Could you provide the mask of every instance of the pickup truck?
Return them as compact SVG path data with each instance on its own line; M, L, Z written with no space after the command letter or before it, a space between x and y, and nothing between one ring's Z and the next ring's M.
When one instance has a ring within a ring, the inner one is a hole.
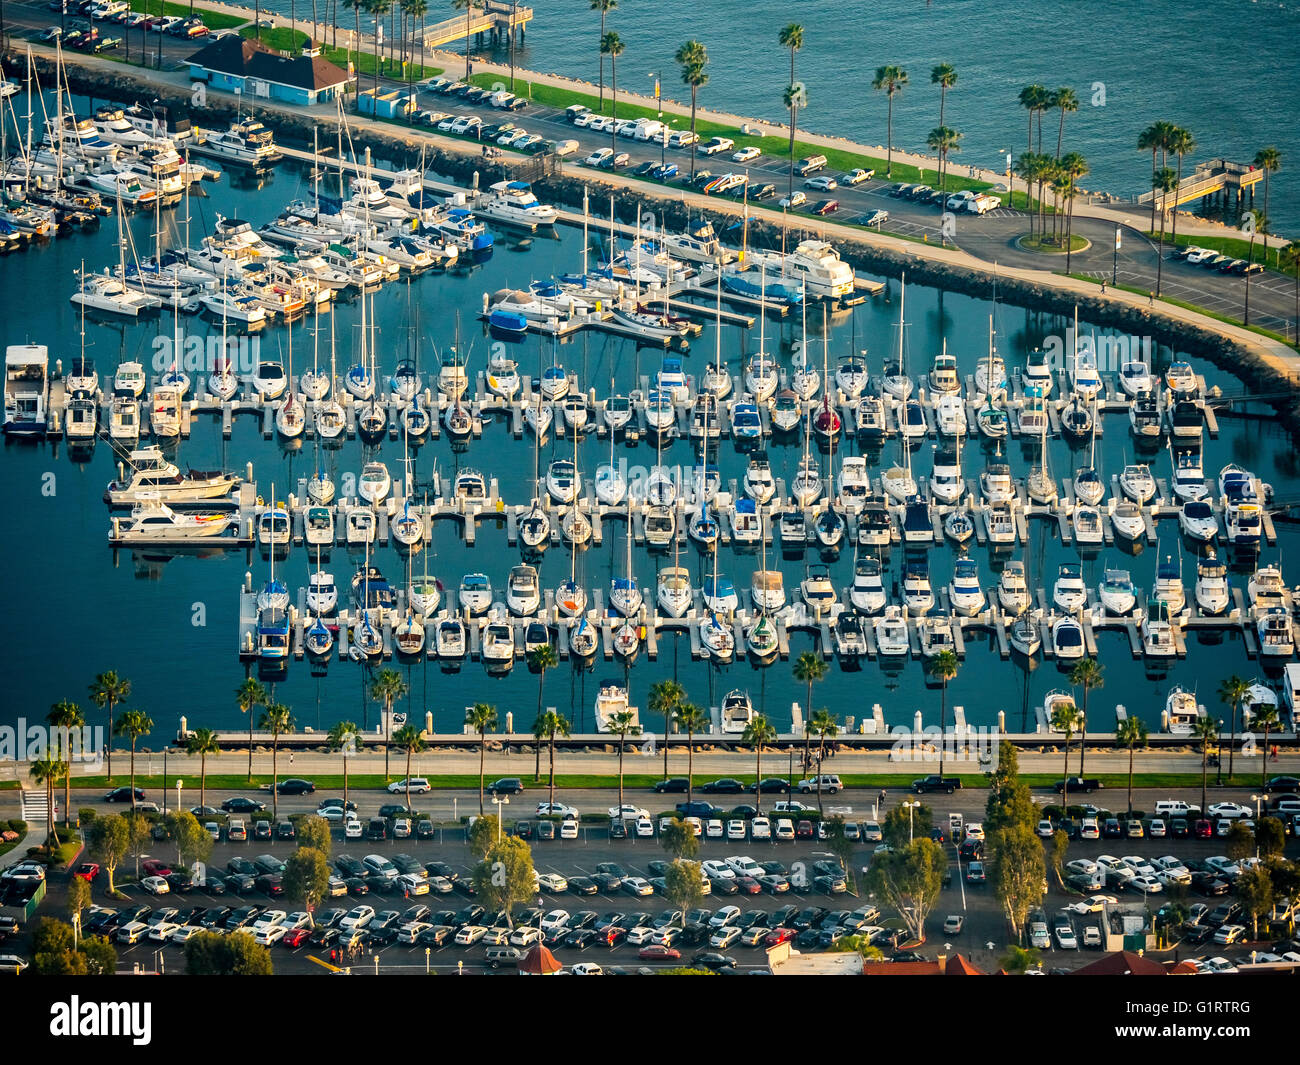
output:
M699 145L697 149L698 153L702 155L709 156L726 151L731 151L734 147L734 142L729 138L715 136L708 141Z
M1055 790L1059 793L1065 792L1067 785L1069 793L1090 793L1105 787L1100 780L1093 778L1070 777L1055 783Z
M998 197L987 194L977 194L970 190L963 190L947 198L945 206L948 211L962 211L981 215L1001 206L1001 201Z
M932 775L914 780L911 785L912 791L917 794L929 792L943 791L950 794L962 787L960 778L940 777L936 775Z

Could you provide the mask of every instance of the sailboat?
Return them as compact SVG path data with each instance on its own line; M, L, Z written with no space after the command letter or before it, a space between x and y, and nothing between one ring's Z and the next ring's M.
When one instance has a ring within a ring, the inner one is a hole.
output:
M614 460L614 433L610 431L610 464L598 467L595 479L595 489L598 500L607 506L618 506L625 500L627 492L627 483ZM615 386L611 377L611 392Z
M1047 433L1045 425L1041 437L1040 458L1038 463L1033 466L1026 481L1026 488L1031 499L1040 504L1051 504L1056 500L1058 493L1057 485L1050 472L1047 453ZM1045 406L1045 399L1039 402Z
M715 361L706 367L702 375L699 388L702 393L712 396L719 402L727 398L733 390L733 381L730 372L724 368L721 355L721 337L722 333L721 306L722 284L716 285L715 340ZM720 278L722 269L720 260L717 269Z
M424 551L423 556L423 576L418 583L410 576L408 587L408 605L426 619L431 617L438 608L442 597L442 584L436 580L431 580L428 573L428 561L429 551ZM424 506L427 512L427 495Z
M1074 494L1080 502L1094 508L1101 502L1105 492L1104 483L1096 467L1096 400L1094 395L1093 402L1093 422L1094 428L1091 434L1088 466L1077 469L1073 483Z
M904 436L900 432L900 446L903 456L903 465L892 467L881 474L881 485L886 494L899 503L903 503L917 494L917 485L911 471L911 454ZM899 345L898 354L900 373L903 380L907 380L904 344L905 275L900 283Z
M304 404L292 388L288 388L275 416L276 430L283 436L291 439L300 436L304 431L306 419L306 410ZM293 328L291 322L288 327L288 378L292 382L292 344Z
M313 408L316 436L321 439L334 439L342 434L346 426L346 416L342 405L336 398L328 398L322 401L314 401ZM330 377L332 394L337 396L336 356L334 322L334 316L331 314L330 333L331 350L330 355Z
M680 565L680 541L674 536L674 564L661 570L657 580L657 602L660 609L671 618L682 618L691 607L693 596L689 571Z

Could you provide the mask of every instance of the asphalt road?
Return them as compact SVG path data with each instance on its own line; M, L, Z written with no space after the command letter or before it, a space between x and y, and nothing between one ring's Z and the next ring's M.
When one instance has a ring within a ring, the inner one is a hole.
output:
M1117 281L1144 291L1156 288L1157 245L1142 234L1149 222L1149 212L1134 204L1134 229L1125 234L1117 264L1112 260L1114 229L1110 222L1075 214L1072 230L1092 243L1071 257L1071 272L1109 280L1114 266ZM879 178L854 188L842 187L830 192L808 192L809 205L829 196L842 205L831 219L844 222L862 222L879 208L890 212L886 232L940 243L942 210L895 199L886 193L893 183ZM1027 218L1023 211L1000 208L984 216L957 215L952 239L964 250L997 264L1044 269L1064 270L1064 256L1046 256L1018 248L1015 240L1027 231ZM583 172L581 160L598 148L611 146L610 136L572 127L560 109L531 105L525 111L512 114L427 92L418 97L422 108L481 117L485 123L510 121L550 140L576 139L581 148L564 163L568 172ZM1166 249L1161 294L1229 316L1241 318L1246 294L1246 278L1218 274L1179 260ZM1270 271L1250 279L1250 323L1289 336L1294 326L1294 289L1292 280ZM732 164L727 153L697 160L697 169L710 169L713 173L746 172L754 183L771 182L783 196L788 183L789 161L764 155L746 164ZM59 21L42 3L9 4L6 18L15 35L33 37ZM630 156L630 166L665 158L689 174L689 153L619 136L616 147ZM162 43L163 69L176 69L200 45L165 36ZM144 43L151 57L157 54L158 34L131 30L124 50L137 57ZM103 32L120 38L126 31L113 24ZM380 82L394 89L402 84L381 78ZM793 212L794 225L804 210Z

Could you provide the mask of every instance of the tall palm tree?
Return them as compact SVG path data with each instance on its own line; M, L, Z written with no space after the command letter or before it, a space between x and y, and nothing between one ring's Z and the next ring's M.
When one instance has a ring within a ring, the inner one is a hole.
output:
M834 717L823 707L814 713L809 723L810 729L819 736L817 784L817 797L819 813L822 809L821 783L822 777L820 770L824 756L825 742L828 737L833 739L838 735L839 729Z
M540 721L543 715L543 698L544 680L546 672L558 665L559 660L555 649L548 642L529 653L527 660L530 671L536 673L538 677L537 720ZM535 748L536 758L534 781L539 780L540 742L545 733L534 730L534 735L538 742Z
M704 731L710 726L709 714L699 707L687 702L679 706L675 712L675 720L679 730L686 732L688 740L688 777L687 802L692 801L693 785L693 734Z
M697 40L691 39L681 45L675 55L675 60L680 67L682 80L691 90L691 133L695 134L698 91L708 83L709 75L706 69L709 59L705 46ZM691 175L694 179L697 153L693 148L691 152Z
M1229 759L1228 782L1231 786L1233 774L1233 758L1236 743L1238 715L1240 709L1248 697L1251 686L1249 682L1234 673L1220 684L1218 695L1220 701L1231 706L1231 726L1229 732Z
M289 706L279 703L274 703L266 706L259 720L259 728L263 731L269 731L272 735L273 765L273 776L271 789L273 804L273 819L278 820L278 742L281 735L294 732L295 724Z
M571 726L567 719L553 710L546 710L543 715L543 734L548 738L549 752L549 803L554 804L555 776L554 764L555 750L555 740L557 735L567 737L571 735Z
M47 722L53 729L60 730L61 752L66 771L64 776L65 796L65 825L70 824L70 779L71 751L68 739L71 730L82 728L85 724L84 714L76 704L69 700L62 700L52 706L46 718ZM51 755L55 754L53 745L51 745Z
M1252 725L1263 732L1263 745L1261 763L1261 791L1265 787L1269 754L1269 737L1272 732L1280 729L1280 721L1276 706L1269 704L1264 704L1254 713Z
M930 83L940 85L940 99L939 126L944 127L946 92L956 85L958 77L956 68L948 62L944 62L933 67L930 76Z
M791 83L783 93L783 102L790 114L790 131L788 151L789 155L788 188L788 197L792 196L793 188L795 141L799 108L807 103L807 92L805 87Z
M1194 136L1189 130L1181 127L1175 127L1169 141L1169 150L1177 156L1177 175L1180 186L1184 157L1196 150L1197 146ZM1177 246L1177 204L1175 204L1172 228L1172 243Z
M1160 225L1158 249L1156 295L1160 295L1162 282L1163 246L1167 215L1166 206L1169 194L1175 192L1178 184L1175 172L1166 166L1156 172L1152 182L1153 196L1161 200L1160 217Z
M343 792L344 810L346 814L348 797L349 759L356 752L360 733L357 725L350 721L340 721L330 728L327 742L331 749L341 752L343 759Z
M47 827L46 846L52 854L55 844L53 790L56 782L64 777L68 770L68 764L57 758L48 757L32 761L29 771L29 775L35 783L45 789L47 802Z
M1281 167L1281 153L1275 146L1269 146L1259 150L1253 160L1254 166L1262 170L1264 174L1264 226L1258 228L1261 233L1267 233L1270 177L1271 173L1278 171ZM1264 255L1267 261L1267 244Z
M248 715L249 729L248 769L247 778L251 783L252 777L254 716L253 711L256 706L265 706L269 697L266 687L259 681L248 676L235 691L237 706L240 712Z
M1031 195L1030 190L1037 177L1040 166L1039 157L1031 151L1027 151L1019 156L1014 162L1014 173L1024 181L1026 186L1026 210L1029 216L1030 228L1029 237L1033 238L1035 230L1035 211L1030 210Z
M1066 113L1078 112L1079 102L1077 95L1071 87L1061 87L1051 94L1051 106L1059 110L1058 140L1055 154L1055 158L1059 160L1061 156L1064 126Z
M665 680L651 684L649 691L648 705L651 712L664 717L663 776L667 779L668 769L668 748L671 726L677 710L685 702L686 693L681 684L674 680Z
M480 736L480 770L479 793L479 811L481 817L484 812L485 747L487 731L498 728L497 708L491 704L480 702L466 709L464 724L474 730Z
M1161 120L1153 123L1140 133L1137 142L1137 149L1143 151L1152 151L1152 179L1154 188L1155 178L1160 166L1156 159L1161 152L1167 153L1170 144L1174 137L1176 126L1168 121ZM1153 196L1150 230L1155 231L1156 196Z
M1146 747L1148 738L1148 729L1144 722L1136 716L1130 716L1117 723L1116 732L1116 745L1128 749L1129 753L1128 787L1127 810L1132 811L1133 807L1132 796L1134 764L1134 752L1137 747Z
M805 722L805 742L804 761L807 766L810 762L809 744L810 734L807 727L807 723L812 713L812 685L823 680L827 674L829 667L820 655L811 651L804 651L798 656L792 669L793 679L807 685L807 693L803 711Z
M121 713L114 725L114 732L129 739L130 747L130 781L132 808L133 813L136 807L135 788L134 759L137 740L152 731L154 724L145 712L138 710L126 710Z
M1070 683L1083 689L1081 721L1081 730L1086 727L1090 691L1104 687L1104 669L1095 658L1085 657L1075 663L1070 672ZM1079 775L1084 776L1084 745L1081 740Z
M789 49L790 53L790 84L795 84L795 60L796 54L803 46L805 29L800 23L789 23L779 31L778 40L781 47Z
M638 722L637 716L632 710L624 710L611 715L607 723L607 731L618 736L618 803L621 820L624 794L623 783L623 760L626 738L630 735L639 736L642 730Z
M609 12L617 7L617 0L589 0L589 8L600 13L600 71L598 112L603 112L603 87L604 59L605 53L603 45L606 31L606 17Z
M610 56L611 76L611 96L613 124L611 126L611 147L617 154L617 86L616 65L617 57L623 53L625 46L619 35L616 31L610 31L602 35L600 47L602 54Z
M1028 123L1027 152L1035 153L1034 142L1034 120L1047 105L1050 99L1050 94L1044 85L1035 83L1025 87L1019 92L1018 103L1028 111ZM1038 151L1041 151L1041 121L1039 126L1040 132Z
M908 75L904 69L896 65L885 65L877 68L872 83L872 88L877 91L883 91L887 94L888 102L887 135L887 178L892 176L892 110L895 96L908 84Z
M941 651L932 658L930 664L930 672L941 684L940 752L939 775L943 776L946 726L946 696L948 683L957 676L959 662L954 651L947 649Z
M776 742L778 733L766 716L759 714L750 720L742 735L742 741L753 746L755 750L756 764L755 807L761 815L762 796L761 758L764 744Z
M406 695L409 690L408 686L398 671L386 668L380 671L371 684L369 690L370 698L383 704L385 712L385 777L389 776L389 753L388 749L392 734L392 713L395 702Z
M353 45L359 52L361 43L360 24L360 15L362 11L366 6L368 0L343 0L344 8L353 10L354 14L354 30ZM336 27L335 36L335 44L337 47Z
M1066 248L1067 246L1066 273L1070 273L1070 267L1072 248L1072 227L1073 203L1077 193L1077 180L1089 173L1089 165L1082 153L1072 152L1066 154L1060 161L1060 167L1069 179L1069 188L1067 194Z
M114 714L116 705L131 695L131 682L110 670L98 674L89 686L90 697L97 707L106 711L106 735L109 739L106 751L106 770L109 784L112 784L112 772L111 757Z
M393 744L406 755L406 772L405 776L406 788L406 805L408 812L412 810L411 801L411 759L413 755L422 752L427 749L427 744L420 729L411 724L405 724L393 734Z
M206 787L206 758L209 754L214 755L219 755L221 749L215 732L208 728L200 728L191 731L185 741L185 748L188 754L200 756L201 763L200 807L205 805Z
M1202 817L1206 809L1207 792L1208 753L1211 744L1217 742L1218 736L1218 727L1215 720L1208 715L1204 715L1197 718L1192 727L1192 735L1200 743L1202 758L1202 782L1201 805ZM1221 749L1218 755L1221 759Z
M469 81L471 71L470 56L471 39L470 30L471 19L474 11L481 6L481 0L451 0L453 9L458 10L464 10L466 14L465 55L465 81Z
M941 192L946 190L946 167L949 154L960 151L960 141L963 135L959 132L946 126L940 126L930 131L927 140L927 146L938 155L939 161L940 183Z
M429 0L404 0L404 6L414 24L418 20L419 30L416 38L419 42L420 52L419 66L420 70L418 76L423 76L424 71L423 62L424 47L423 40L424 23L429 9ZM414 59L414 42L411 49Z
M395 0L366 0L365 5L366 12L375 19L376 28L374 36L374 51L375 65L373 75L373 85L376 97L378 96L378 83L381 67L381 38L380 29L384 16L389 13ZM467 80L468 78L468 55L469 39L467 34L466 46L467 50ZM457 0L453 0L453 4L457 4Z
M1078 722L1078 710L1072 702L1059 702L1054 705L1050 723L1054 730L1062 733L1064 737L1064 764L1061 806L1063 810L1068 809L1068 776L1070 743Z
M545 713L538 713L532 727L532 734L535 740L534 748L535 752L534 782L540 781L540 753L547 734L547 717Z

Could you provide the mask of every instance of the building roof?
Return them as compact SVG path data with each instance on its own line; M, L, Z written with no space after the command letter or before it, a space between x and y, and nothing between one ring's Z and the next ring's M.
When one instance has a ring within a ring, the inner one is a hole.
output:
M556 973L563 967L547 947L539 943L531 948L519 963L519 973L539 975L550 975Z
M1164 964L1129 951L1122 951L1106 955L1096 961L1072 971L1072 975L1166 975L1170 970Z
M863 965L863 975L895 976L982 975L986 975L961 954L954 954L942 960L915 962L870 962Z
M247 77L308 90L317 91L350 81L352 77L346 71L319 55L298 54L291 56L282 55L258 41L235 36L227 36L213 42L189 57L188 63L228 75ZM308 51L314 50L308 41Z

